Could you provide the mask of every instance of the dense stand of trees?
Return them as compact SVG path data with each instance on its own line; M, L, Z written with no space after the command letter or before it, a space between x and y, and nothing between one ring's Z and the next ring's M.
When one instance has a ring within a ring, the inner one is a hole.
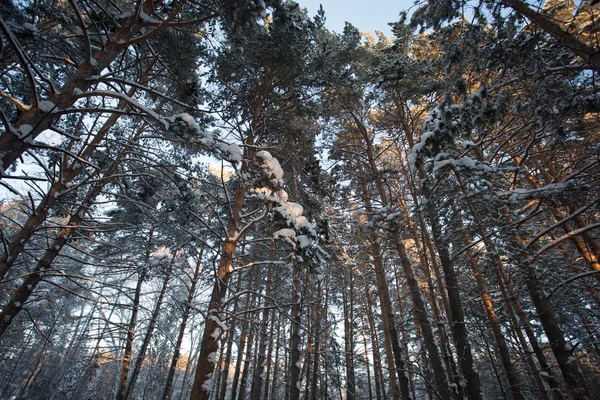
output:
M347 24L342 34L326 30L323 8L313 17L292 1L163 1L5 1L0 6L0 189L0 399L363 399L594 399L600 389L600 168L599 11L595 2L496 0L422 1L392 24L393 37L373 36Z

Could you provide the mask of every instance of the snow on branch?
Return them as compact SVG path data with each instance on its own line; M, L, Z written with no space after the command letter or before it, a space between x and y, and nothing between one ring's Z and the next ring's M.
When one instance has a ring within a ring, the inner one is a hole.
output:
M480 86L463 104L453 104L441 103L429 113L423 124L424 132L418 142L413 147L408 157L409 167L412 172L416 171L416 166L419 161L428 156L432 158L432 167L434 173L445 168L457 170L463 169L486 173L494 170L490 165L465 156L476 143L470 140L471 134L475 127L479 124L485 123L496 111L495 105L487 99L487 91L485 86Z
M168 123L167 131L178 139L183 140L189 144L199 146L208 151L217 157L228 161L235 164L242 160L242 150L238 145L226 143L215 137L212 133L201 127L195 119L189 113L182 113L166 119Z

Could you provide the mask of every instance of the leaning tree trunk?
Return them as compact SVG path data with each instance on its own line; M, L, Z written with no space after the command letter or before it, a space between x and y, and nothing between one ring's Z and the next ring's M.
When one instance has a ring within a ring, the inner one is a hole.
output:
M225 239L222 246L222 251L208 308L194 380L189 400L209 400L216 358L219 347L219 338L226 327L221 320L222 302L226 295L228 284L233 268L234 255L237 245L237 236L242 208L247 188L239 181L231 209L232 214L228 222Z
M567 389L569 393L574 399L583 400L590 400L594 397L589 390L585 379L578 367L577 360L572 354L567 345L563 332L555 318L551 304L540 285L532 264L527 267L527 286L537 313L545 333L548 338L550 345L564 379L567 384Z
M413 310L417 321L422 332L426 347L434 373L434 377L436 384L436 389L441 399L446 400L452 399L452 393L450 389L448 378L444 369L443 361L436 343L435 339L419 284L416 278L403 242L398 231L394 230L392 235L404 274L408 284L413 304Z

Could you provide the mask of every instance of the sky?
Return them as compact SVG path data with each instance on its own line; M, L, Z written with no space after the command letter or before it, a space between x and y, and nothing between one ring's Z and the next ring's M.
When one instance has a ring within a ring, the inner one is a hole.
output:
M400 11L407 10L414 4L414 0L296 0L302 7L307 9L309 16L315 16L321 3L325 11L326 21L326 27L339 33L342 32L346 21L350 22L360 30L368 31L373 33L376 30L381 30L387 37L392 34L387 22L397 22Z

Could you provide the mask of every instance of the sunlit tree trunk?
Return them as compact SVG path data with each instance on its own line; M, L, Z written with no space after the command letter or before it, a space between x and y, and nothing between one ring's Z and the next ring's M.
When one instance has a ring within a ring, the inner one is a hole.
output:
M236 235L238 231L243 203L246 193L246 187L240 182L237 186L235 196L231 205L231 214L226 231L226 238L222 245L222 250L211 296L201 344L190 400L208 400L210 396L210 388L212 384L216 355L219 348L219 339L225 326L221 320L222 301L225 297L229 280L232 272L235 252L237 246Z

